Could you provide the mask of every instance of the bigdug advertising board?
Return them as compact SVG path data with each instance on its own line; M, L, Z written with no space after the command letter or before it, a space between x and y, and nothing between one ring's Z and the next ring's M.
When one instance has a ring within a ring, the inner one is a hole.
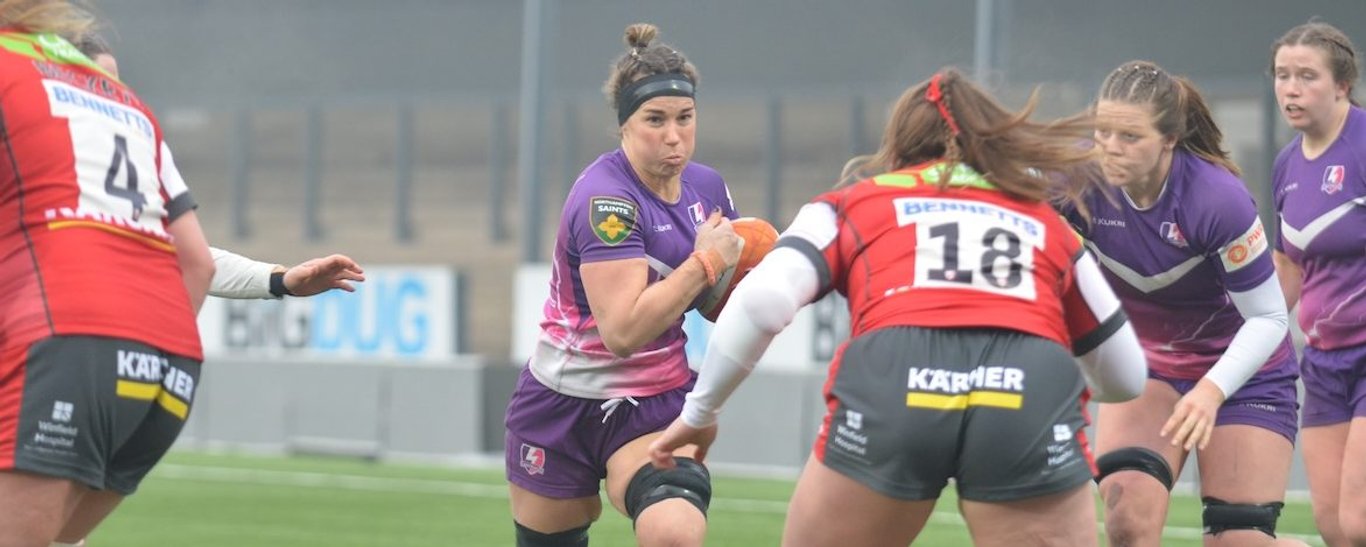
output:
M245 300L207 299L198 317L202 341L207 356L378 358L400 361L406 359L445 359L461 350L458 278L456 271L442 267L383 266L365 268L366 282L357 284L354 294L336 290L306 298L286 298L282 300Z

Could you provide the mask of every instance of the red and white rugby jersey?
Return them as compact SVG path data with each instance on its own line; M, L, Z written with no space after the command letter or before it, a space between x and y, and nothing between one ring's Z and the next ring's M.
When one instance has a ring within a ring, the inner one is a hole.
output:
M836 289L849 299L853 336L890 325L954 328L979 327L1011 329L1044 337L1068 346L1099 328L1107 317L1098 317L1086 307L1073 304L1081 299L1073 265L1083 252L1079 238L1048 203L1017 200L1005 194L965 165L948 166L939 161L877 176L818 196L812 201L833 207L839 235L819 251L825 263L816 265L829 274L822 290ZM943 176L950 178L946 187L937 184Z
M0 348L22 347L47 336L70 334L111 336L142 342L181 356L203 359L196 324L167 225L194 205L185 185L172 168L163 174L163 147L161 131L149 109L122 83L101 71L68 42L52 34L30 34L0 28L0 190L0 301Z

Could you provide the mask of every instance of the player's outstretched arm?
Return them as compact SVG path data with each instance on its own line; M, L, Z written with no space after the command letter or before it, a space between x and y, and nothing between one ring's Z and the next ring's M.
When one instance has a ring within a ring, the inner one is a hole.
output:
M311 296L333 289L338 289L350 292L355 290L352 283L364 281L363 269L353 260L345 255L336 254L309 260L288 268L282 265L258 261L219 248L211 248L216 269L208 294L222 298L243 299L271 299L286 296Z
M308 260L283 271L283 283L289 294L302 297L315 295L333 289L354 292L353 282L364 282L363 269L350 257L338 253L329 256Z
M716 436L716 422L722 405L748 375L777 334L791 322L799 309L817 297L818 274L806 256L791 248L780 248L771 252L741 281L717 320L694 388L687 396L680 416L650 447L651 458L657 467L670 468L674 465L672 452L690 443L698 448L694 458L701 463Z
M1147 380L1147 362L1135 331L1124 313L1118 298L1106 281L1090 252L1083 252L1073 265L1075 283L1064 297L1064 307L1067 312L1067 320L1075 338L1073 348L1079 368L1090 388L1093 400L1104 403L1115 403L1133 399L1141 395Z

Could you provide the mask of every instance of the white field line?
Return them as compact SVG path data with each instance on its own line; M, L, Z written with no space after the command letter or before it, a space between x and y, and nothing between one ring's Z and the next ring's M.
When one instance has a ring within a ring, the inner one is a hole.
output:
M150 477L158 479L331 489L396 493L442 494L476 498L506 499L508 494L507 486L443 480L377 477L358 475L293 471L280 471L164 463L156 467ZM719 510L769 514L786 514L787 501L778 501L714 497L711 505ZM1162 535L1167 538L1197 540L1203 536L1200 528L1167 526ZM966 526L960 515L953 511L934 511L930 520L936 523ZM1279 533L1278 537L1298 539L1317 546L1325 545L1318 536L1284 533Z

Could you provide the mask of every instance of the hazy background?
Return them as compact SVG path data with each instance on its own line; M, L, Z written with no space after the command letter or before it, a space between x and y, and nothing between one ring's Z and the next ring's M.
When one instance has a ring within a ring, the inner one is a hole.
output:
M622 30L633 21L657 24L663 41L683 51L701 71L697 157L723 173L742 213L764 216L782 228L801 204L830 185L847 158L875 148L887 106L900 92L946 64L984 75L986 85L1014 107L1037 85L1042 91L1041 115L1067 114L1086 107L1104 75L1124 61L1145 58L1192 79L1205 92L1252 193L1263 201L1273 154L1290 138L1270 95L1270 44L1288 29L1317 15L1366 44L1366 0L996 0L992 1L794 0L544 0L543 116L535 128L541 143L534 194L519 189L518 143L524 2L512 0L111 0L99 3L125 79L154 107L195 197L211 243L282 264L332 252L348 252L373 272L361 293L247 306L215 303L200 316L210 360L240 366L207 368L209 394L186 438L230 443L351 443L364 449L441 453L501 451L501 413L514 371L530 346L517 340L534 326L545 292L544 273L518 265L546 260L565 191L585 164L617 145L613 114L599 91L611 61L623 52ZM808 395L792 427L753 423L736 438L771 439L784 449L766 463L800 465L821 406L817 394L824 360L838 338L837 305L792 329L794 344L775 344L786 367L803 375L750 382L766 395L746 399L758 415L793 391ZM980 6L990 7L988 49L977 51ZM717 459L742 458L754 447L722 445ZM234 390L256 390L257 403L243 409ZM470 405L433 408L423 402L454 400L456 391ZM243 372L276 377L286 387L264 386ZM411 425L454 415L464 421L415 428ZM527 253L529 227L541 242ZM706 337L695 329L693 351Z
M621 35L629 22L647 21L661 26L661 39L683 51L701 70L698 160L725 174L743 211L785 223L801 202L829 184L849 155L875 147L886 106L903 89L948 64L974 73L977 1L811 0L553 0L545 2L545 107L539 216L523 210L516 185L517 104L523 39L523 2L511 0L119 0L99 2L126 79L158 111L214 242L276 260L291 261L311 252L345 250L365 261L452 265L466 272L473 314L490 319L467 329L463 347L489 355L506 355L508 317L496 303L507 298L511 267L523 257L517 240L532 217L544 228L539 254L546 257L564 189L594 156L615 147L613 117L599 91L611 60L624 51ZM1018 106L1029 89L1043 85L1043 114L1062 114L1084 108L1107 71L1127 60L1144 57L1194 79L1212 100L1233 151L1255 191L1263 187L1273 152L1264 148L1270 130L1278 148L1289 136L1279 119L1267 120L1269 44L1291 27L1317 15L1366 42L1366 2L1355 0L1149 0L994 0L987 81L1006 101Z

